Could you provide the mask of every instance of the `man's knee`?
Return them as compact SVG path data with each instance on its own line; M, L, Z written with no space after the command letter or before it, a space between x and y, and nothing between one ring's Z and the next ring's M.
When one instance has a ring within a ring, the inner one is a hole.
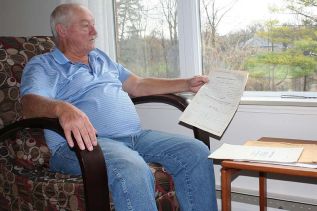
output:
M204 157L209 155L210 151L208 147L202 142L198 140L193 138L188 140L184 143L185 145L185 147L184 147L189 154L192 155L198 156L202 156Z
M110 170L109 168L108 170L108 174L112 175L112 178L109 178L114 182L119 182L124 180L127 184L136 185L134 186L145 185L146 184L150 185L154 184L154 177L152 173L150 168L145 161L131 158L132 159L121 161L117 161L117 165L113 165Z

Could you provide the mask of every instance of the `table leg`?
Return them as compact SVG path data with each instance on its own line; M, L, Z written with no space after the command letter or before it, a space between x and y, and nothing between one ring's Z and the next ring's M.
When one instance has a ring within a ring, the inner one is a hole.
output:
M259 201L260 211L267 211L267 186L266 173L263 172L259 172Z
M230 169L222 168L221 171L221 189L222 207L222 211L231 211L231 174Z
M222 211L231 211L231 185L232 175L239 171L240 170L222 167L221 172L221 189L222 207Z

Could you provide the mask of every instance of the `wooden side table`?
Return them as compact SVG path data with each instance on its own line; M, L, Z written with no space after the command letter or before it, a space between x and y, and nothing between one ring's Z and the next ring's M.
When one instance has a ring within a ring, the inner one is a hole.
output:
M257 172L259 173L259 201L260 211L267 211L267 200L266 196L267 194L266 177L267 173L287 175L303 177L310 177L317 178L317 169L306 168L277 165L259 163L249 162L223 160L221 166L222 164L221 175L221 187L222 207L222 211L231 211L231 184L232 176L242 170Z

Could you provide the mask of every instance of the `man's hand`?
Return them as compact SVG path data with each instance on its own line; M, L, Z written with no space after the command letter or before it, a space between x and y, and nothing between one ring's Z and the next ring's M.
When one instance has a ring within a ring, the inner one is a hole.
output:
M41 117L58 118L61 125L63 129L68 143L70 147L74 147L74 141L71 134L73 134L80 149L84 150L86 148L91 151L94 148L92 147L97 145L96 130L90 122L86 114L71 104L66 102L52 99L38 95L32 94L27 94L21 98L22 108L24 118Z
M88 118L86 114L74 106L66 102L59 101L56 107L56 113L60 123L64 131L67 141L70 147L74 147L74 141L71 134L73 134L76 142L81 150L84 150L86 147L89 151L93 151L93 146L97 146L96 130L91 123Z
M202 86L206 83L208 83L209 80L207 76L194 76L194 77L189 79L188 82L189 89L190 91L195 93L198 92L198 91L201 87Z

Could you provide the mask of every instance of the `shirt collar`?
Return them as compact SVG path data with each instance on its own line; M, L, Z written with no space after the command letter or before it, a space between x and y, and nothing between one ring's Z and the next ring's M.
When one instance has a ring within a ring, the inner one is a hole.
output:
M72 63L71 62L57 47L55 47L52 52L53 57L56 62L60 64ZM99 56L95 49L88 53L90 60L93 57L99 58Z
M89 59L94 58L98 59L100 56L97 52L97 50L96 49L92 49L94 50L90 51L88 55L89 55Z
M52 52L52 55L55 61L60 64L65 64L71 62L57 47L55 47Z

